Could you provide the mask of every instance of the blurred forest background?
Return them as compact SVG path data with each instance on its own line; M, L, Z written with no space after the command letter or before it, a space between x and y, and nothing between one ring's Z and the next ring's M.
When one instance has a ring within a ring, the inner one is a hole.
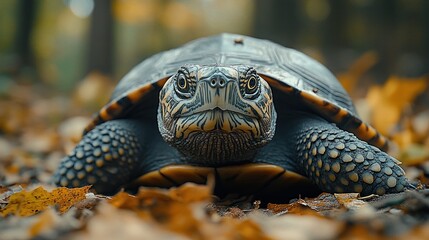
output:
M368 51L374 51L376 62L363 78L367 81L384 81L390 75L413 77L426 74L429 70L429 0L304 0L300 1L286 0L99 0L1 0L0 5L0 94L8 90L16 81L27 82L40 82L61 92L68 92L74 89L79 82L91 73L97 72L116 82L135 65L148 56L160 51L178 46L194 38L225 32L239 33L272 40L286 46L301 50L322 62L335 73L346 71L354 61Z
M177 47L193 39L222 32L238 33L271 40L285 46L297 49L320 61L332 71L350 94L362 118L391 140L390 154L402 161L408 180L420 186L429 186L429 0L154 0L0 0L0 219L6 204L13 203L10 193L42 184L46 186L64 155L70 153L81 137L82 130L91 120L90 116L106 103L116 83L133 67L147 57L160 51ZM214 236L217 240L229 232L233 237L244 232L255 239L260 228L267 233L283 230L277 239L296 239L296 232L304 233L302 239L332 239L360 234L360 239L377 239L372 234L383 229L391 233L403 231L424 220L425 224L417 225L406 239L428 239L427 200L410 192L412 198L420 199L421 203L410 202L399 208L381 211L391 215L379 215L380 211L355 211L365 215L344 215L328 198L315 199L317 203L335 206L332 212L337 214L327 227L326 217L303 221L292 213L295 206L299 215L315 215L307 208L312 204L294 202L279 209L284 213L292 209L278 225L279 218L241 218L252 208L259 209L259 203L248 203L242 212L234 208L220 214L234 216L238 219L223 218L221 226L209 211L178 200L162 202L154 208L138 206L142 219L107 205L99 206L90 213L82 211L92 207L91 203L74 217L74 209L60 216L53 209L27 218L5 218L0 220L0 239L21 239L34 238L44 229L50 229L52 236L40 239L57 239L77 229L77 235L96 229L100 235L80 235L75 239L86 239L135 238L144 234L158 234L158 227L195 236ZM210 197L209 186L202 186L207 192L195 187L195 196ZM59 202L73 204L68 195L60 194ZM129 197L115 202L134 203ZM152 225L157 216L163 216L158 225ZM367 228L349 223L362 222ZM166 193L149 192L155 197ZM163 235L151 239L168 238ZM363 206L360 199L356 206Z

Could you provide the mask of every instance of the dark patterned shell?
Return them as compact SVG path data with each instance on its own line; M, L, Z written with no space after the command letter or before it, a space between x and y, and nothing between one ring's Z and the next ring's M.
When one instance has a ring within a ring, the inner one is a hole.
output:
M119 118L126 112L147 93L162 86L167 78L175 73L180 66L187 64L212 65L229 65L242 64L253 66L258 72L270 85L287 93L292 93L299 97L314 110L327 119L337 124L340 128L352 132L361 139L385 150L387 142L385 138L378 134L376 130L361 121L357 114L350 97L332 73L319 63L300 52L268 41L234 34L222 34L219 35L195 40L181 47L157 54L145 60L129 72L119 83L113 93L109 103L104 107L85 130L89 131L96 125L111 119Z

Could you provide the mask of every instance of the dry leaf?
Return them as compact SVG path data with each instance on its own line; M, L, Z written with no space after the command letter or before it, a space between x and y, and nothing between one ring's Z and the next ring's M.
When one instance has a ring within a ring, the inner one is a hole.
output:
M276 217L268 217L260 214L256 214L249 217L258 224L265 233L272 239L335 239L338 237L345 225L344 223L314 216L301 216L288 214Z
M61 139L66 153L70 154L79 141L81 140L83 131L84 129L91 120L89 117L85 117L82 116L78 117L73 117L66 120L61 123L58 128L58 133Z
M393 126L398 123L399 120L404 109L411 104L413 100L427 88L429 78L425 76L418 78L403 78L392 76L388 80L383 86L375 86L370 89L367 95L366 99L372 110L371 113L371 122L374 127L383 134L389 134Z
M103 239L105 240L114 239L187 239L184 237L167 231L160 226L152 222L145 221L138 217L134 212L118 209L109 204L101 203L97 208L97 214L93 217L91 219L86 226L84 231L80 231L69 235L67 239Z
M429 160L429 149L424 147L423 145L415 144L411 143L402 149L400 153L400 157L399 157L404 165L410 166L414 166L418 165L423 164Z
M57 205L59 206L59 210L62 214L66 211L77 202L81 200L85 199L85 194L89 191L90 186L86 186L81 188L65 188L63 187L55 189L51 192L46 191L43 187L39 187L29 192L25 190L13 194L9 197L7 206L3 209L0 210L0 214L4 217L10 214L14 214L18 216L30 216L44 210L50 206Z
M262 230L261 226L258 222L253 219L245 219L241 220L230 218L225 218L222 222L221 228L226 228L230 227L230 231L226 233L223 237L223 239L251 239L266 240L271 239L266 232ZM218 236L222 238L220 235L216 234L211 236L214 240ZM267 216L261 215L263 218ZM206 237L210 238L210 234Z
M373 51L370 51L365 53L356 60L350 67L347 72L338 74L337 77L340 82L349 94L353 95L356 89L358 82L366 72L378 62L378 57L377 53Z
M359 193L337 193L333 195L335 196L335 197L339 203L348 209L355 210L357 210L363 207L365 207L369 206L367 203L361 200L357 199L359 197Z
M271 205L268 206L268 209L272 210L275 214L276 213L280 210L280 212L285 212L298 215L307 215L320 216L320 214L309 206L308 205L305 201L301 199L297 201L290 204L275 204L275 206Z
M169 191L169 195L174 199L181 202L188 203L201 202L206 201L210 201L212 198L212 190L211 186L205 185L199 185L192 183L185 183L178 188L174 188Z
M279 213L283 212L292 213L300 215L311 215L320 216L325 213L333 210L337 210L341 208L341 206L333 195L328 193L323 193L316 198L311 198L299 199L293 203L287 204L275 204L269 203L267 208L275 213Z
M114 87L113 82L109 77L99 72L91 72L80 82L73 96L74 104L78 107L82 109L90 109L96 111L107 102L110 94L113 90Z

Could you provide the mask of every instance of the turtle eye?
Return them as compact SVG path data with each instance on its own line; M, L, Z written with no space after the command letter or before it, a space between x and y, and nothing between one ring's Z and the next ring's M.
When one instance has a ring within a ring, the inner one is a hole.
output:
M186 92L188 91L188 85L187 80L186 80L184 75L182 74L181 73L178 77L177 81L177 85L179 89L180 90Z
M187 98L191 97L191 92L190 83L187 77L184 73L181 72L180 71L176 77L175 85L175 89L179 96L183 98Z
M258 96L259 92L259 85L260 85L259 81L259 77L254 75L252 75L245 80L243 88L244 96L245 97L249 99L254 99Z
M248 80L246 85L245 92L247 94L252 94L256 92L258 84L258 82L255 76L251 76Z

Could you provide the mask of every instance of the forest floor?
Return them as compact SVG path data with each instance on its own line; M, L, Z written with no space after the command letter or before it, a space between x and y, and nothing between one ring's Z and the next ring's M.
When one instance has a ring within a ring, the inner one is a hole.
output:
M365 84L361 72L366 68L365 59L372 55L365 55L352 66L348 72L338 74L338 78L352 95L357 107L363 118L391 139L393 148L388 152L402 162L408 179L419 185L419 190L381 196L374 195L363 197L356 193L340 194L323 193L315 198L298 198L282 203L262 202L251 197L219 199L213 196L211 184L204 185L186 184L176 188L162 189L142 187L136 195L121 192L114 196L105 196L92 193L90 187L74 188L58 188L49 184L50 177L65 154L71 151L80 138L82 130L89 121L91 114L107 101L106 92L110 92L114 87L113 81L99 74L93 73L83 80L72 94L65 96L54 92L43 86L13 81L3 84L0 96L0 239L209 239L389 239L393 238L416 239L429 239L429 191L425 189L429 182L429 108L424 103L428 96L429 77L410 78L390 77L381 85Z

